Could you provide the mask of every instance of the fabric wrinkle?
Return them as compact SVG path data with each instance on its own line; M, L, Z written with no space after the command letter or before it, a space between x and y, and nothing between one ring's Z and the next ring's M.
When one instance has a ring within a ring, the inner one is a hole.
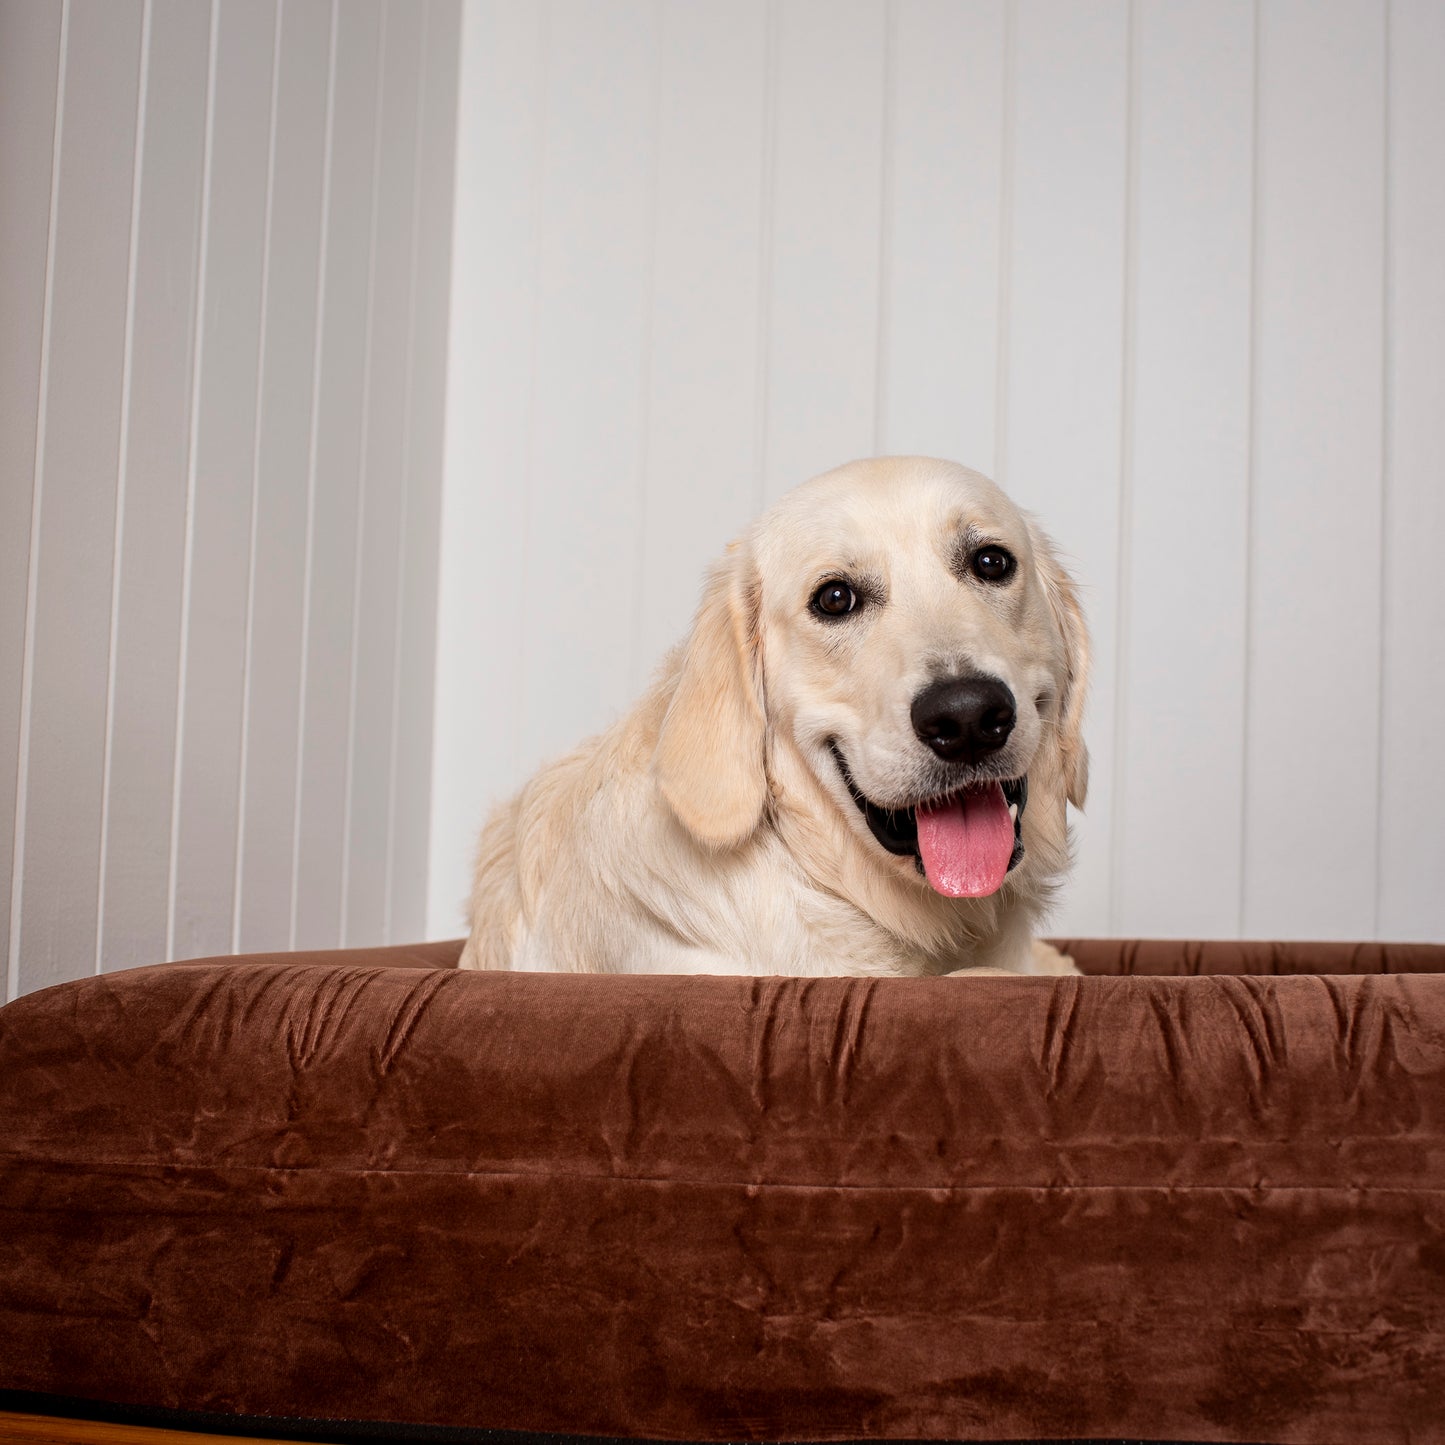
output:
M1080 980L1065 978L1053 983L1050 990L1043 1039L1043 1070L1047 1078L1046 1097L1051 1102L1060 1091L1067 1069L1072 1033L1080 1004Z
M396 1014L379 1051L379 1071L383 1076L389 1073L433 1001L453 976L442 970L435 970L422 975L412 986L408 997ZM362 989L360 983L348 1002L353 1001Z

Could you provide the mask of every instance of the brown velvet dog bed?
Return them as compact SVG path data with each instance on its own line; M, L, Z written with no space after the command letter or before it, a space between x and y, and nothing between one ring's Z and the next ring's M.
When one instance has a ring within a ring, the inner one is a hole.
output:
M1445 1441L1445 947L1073 943L1087 979L844 980L471 974L452 969L459 946L196 962L116 973L31 994L0 1014L0 1402L80 1413L182 1411L226 1428L340 1439L381 1420L386 1438L452 1438L444 1426L695 1440L1087 1437L1286 1442Z

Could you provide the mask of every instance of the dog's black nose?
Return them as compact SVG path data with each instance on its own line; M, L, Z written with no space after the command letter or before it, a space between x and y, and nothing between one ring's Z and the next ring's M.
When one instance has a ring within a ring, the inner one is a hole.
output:
M1011 690L997 678L973 677L943 679L928 686L914 700L910 716L918 738L944 760L975 763L1004 746L1016 722L1015 701Z

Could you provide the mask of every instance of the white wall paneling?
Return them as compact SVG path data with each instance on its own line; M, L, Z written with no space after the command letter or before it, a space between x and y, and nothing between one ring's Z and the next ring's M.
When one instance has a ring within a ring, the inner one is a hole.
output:
M1002 245L1007 7L1003 0L897 0L893 13L883 254L878 433L875 450L884 454L919 454L955 458L990 473L994 470L1000 304L999 271Z
M1253 937L1309 930L1329 937L1367 937L1374 931L1379 816L1384 284L1385 8L1376 3L1275 0L1259 13L1253 478L1250 539L1242 930Z
M1120 721L1112 872L1114 916L1140 934L1234 932L1238 928L1243 810L1243 738L1249 464L1251 248L1253 180L1253 9L1247 0L1223 0L1215 5L1145 6L1138 12L1136 42L1133 350L1125 437L1131 475L1127 568L1121 568L1122 650L1116 688Z
M991 470L1057 539L1081 581L1097 650L1088 732L1095 772L1058 930L1120 934L1445 937L1445 778L1430 729L1445 699L1432 659L1445 608L1432 560L1445 542L1438 460L1445 328L1441 8L1425 0L1104 0L1087 6L1059 0L757 0L748 6L640 0L521 7L471 0L466 7L429 904L432 932L460 932L472 845L483 814L536 766L615 717L688 621L703 569L750 510L826 466L873 451L943 453Z
M535 344L540 179L547 138L544 111L548 18L544 6L498 3L467 7L462 32L462 87L459 95L453 307L447 370L446 478L439 569L438 651L428 915L445 934L459 928L480 812L521 772L515 689L522 671L527 479L529 466Z
M423 71L418 111L412 265L415 279L410 320L402 564L390 784L387 936L398 940L424 934L427 902L437 631L445 381L450 297L444 282L451 272L458 67L457 42L461 18L461 0L432 0L424 27Z
M293 941L299 947L324 947L340 941L347 820L348 754L363 434L356 420L365 413L373 212L378 204L375 169L383 14L382 0L357 0L338 8L334 29L335 56L319 311L319 351L314 400L308 565L302 628L300 756L294 848Z
M261 351L278 30L275 0L222 6L215 12L203 222L189 506L171 869L172 952L183 957L231 951L235 916L250 550L256 482Z
M1445 938L1445 776L1438 753L1442 430L1445 210L1445 25L1429 0L1100 0L750 0L732 5L663 0L354 0L0 0L0 469L0 909L11 993L95 968L229 948L376 942L460 929L472 843L488 804L627 705L692 613L703 569L756 508L807 476L856 454L939 451L991 470L1053 532L1080 577L1096 640L1091 796L1060 931Z
M654 254L649 298L637 639L630 661L629 691L641 690L659 656L676 640L677 620L695 605L704 568L755 512L759 483L758 390L764 375L760 305L762 299L767 125L771 53L776 45L776 15L763 0L726 6L668 4L662 13Z
M579 706L615 713L629 698L640 534L648 326L658 154L660 4L599 5L583 0L557 0L549 8L545 136L540 160L532 391L527 466L522 478L527 511L521 684L508 705L520 730L518 748L523 766L533 766L574 742ZM610 613L621 625L588 633L586 646L559 649L552 644L554 619L596 617Z
M57 99L53 235L47 285L47 322L40 361L39 436L35 465L30 592L14 869L25 885L11 898L11 988L31 989L95 967L113 555L126 346L127 296L141 66L142 4L76 3L66 11L63 67Z
M95 970L176 955L414 936L422 927L430 753L435 561L458 9L453 0L376 4L56 0L0 5L0 169L6 266L0 283L4 602L0 633L0 735L6 896L10 994ZM342 886L348 850L360 874L351 895L368 901L343 932ZM354 733L352 808L347 829L347 738Z
M321 241L325 186L328 104L335 83L330 64L333 14L329 0L289 0L278 16L268 185L251 525L249 534L240 788L232 946L244 951L286 948L290 938L299 711L304 597Z
M129 374L112 602L108 749L103 820L99 958L117 966L148 963L166 955L172 804L184 568L199 244L202 216L211 21L211 8L180 0L152 6L148 38L140 172L136 195Z
M371 286L368 308L363 484L360 502L348 758L347 863L344 877L344 943L385 936L387 842L397 626L405 472L405 407L413 251L412 206L378 204L373 210ZM375 161L378 195L412 197L418 101L422 72L422 12L414 6L389 6L383 18L381 75Z
M1445 138L1445 7L1432 0L1392 0L1389 16L1385 294L1386 309L1382 687L1377 930L1389 937L1445 938L1445 767L1441 763L1439 720L1445 716L1445 669L1439 665L1445 609L1445 572L1439 561L1445 530L1445 405L1445 266Z
M4 440L0 453L0 933L10 958L12 887L16 805L21 741L29 585L31 581L32 525L42 367L44 359L52 204L53 156L57 125L63 20L61 7L7 3L0 12L0 194L7 199L0 213L0 339L0 434Z
M761 502L771 502L797 482L838 462L876 452L884 158L890 43L889 8L879 0L788 0L780 6L772 119L765 394Z

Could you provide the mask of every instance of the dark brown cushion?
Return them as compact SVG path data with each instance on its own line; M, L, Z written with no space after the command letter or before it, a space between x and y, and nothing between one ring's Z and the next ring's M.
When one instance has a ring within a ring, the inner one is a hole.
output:
M1336 976L1230 976L1223 960L1300 975L1312 954L1273 946L1072 944L1086 969L1206 975L890 981L458 973L455 946L168 965L88 979L27 996L0 1011L0 1387L175 1409L693 1439L1117 1437L1281 1442L1445 1440L1445 975L1445 948L1315 955Z

